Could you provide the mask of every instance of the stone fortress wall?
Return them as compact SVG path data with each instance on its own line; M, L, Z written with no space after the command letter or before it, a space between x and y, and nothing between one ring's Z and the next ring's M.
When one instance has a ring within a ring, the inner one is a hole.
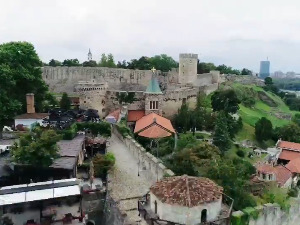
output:
M143 176L145 176L154 183L158 180L160 180L165 176L172 176L176 175L172 171L162 164L161 160L157 158L153 155L151 153L147 152L145 148L144 148L130 136L123 138L121 134L119 133L115 127L113 127L112 132L121 140L122 140L131 152L134 157L138 160L141 174L143 173Z
M57 93L67 92L69 94L79 93L80 101L80 106L84 108L93 108L98 110L101 117L103 117L113 110L120 107L116 97L116 93L125 91L130 92L135 92L136 101L127 107L130 110L136 110L145 108L145 97L143 94L152 76L152 71L148 70L135 70L115 68L95 67L51 67L47 66L42 68L43 74L43 78L48 85L51 91ZM179 68L175 68L168 72L156 71L156 75L162 90L164 94L162 107L164 116L168 117L172 117L182 105L182 102L188 102L191 106L195 105L197 93L201 90L207 94L218 89L220 78L220 73L216 71L204 74L197 74L197 62L198 58L197 54L180 54Z
M281 209L279 205L274 203L275 204L269 203L263 205L255 207L252 212L248 213L247 212L237 211L232 214L231 225L245 224L246 225L300 225L300 215L299 213L300 209L300 201L299 197L294 199L289 210L285 210ZM243 224L242 221L246 221Z

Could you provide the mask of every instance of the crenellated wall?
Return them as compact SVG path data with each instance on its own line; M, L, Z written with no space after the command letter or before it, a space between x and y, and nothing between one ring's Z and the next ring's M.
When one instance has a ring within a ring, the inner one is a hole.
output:
M270 203L255 207L256 208L248 208L242 211L237 211L232 214L231 225L288 225L300 225L300 198L293 198L291 204L290 210L285 210L281 209L279 205Z
M115 127L111 131L121 140L122 140L131 152L135 159L136 158L140 163L140 165L141 173L149 179L153 181L154 184L158 178L158 180L159 180L163 178L165 176L174 176L174 174L171 170L167 168L161 163L160 159L157 158L150 153L145 150L139 143L135 141L132 137L128 136L124 138L122 136L117 130Z

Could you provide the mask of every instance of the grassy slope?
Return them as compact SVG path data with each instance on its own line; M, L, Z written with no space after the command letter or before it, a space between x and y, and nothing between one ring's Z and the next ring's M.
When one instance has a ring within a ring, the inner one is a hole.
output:
M270 113L283 113L293 115L297 112L291 111L288 107L282 100L280 97L272 93L266 92L260 87L248 85L246 86L249 87L258 92L259 91L265 92L265 94L273 100L277 105L277 107L271 107L266 104L262 101L261 100L257 100L255 105L251 108L244 107L241 103L239 113L245 123L249 125L254 127L256 122L262 117L265 117L271 121L274 127L277 127L285 125L291 122L288 120L278 118ZM232 87L235 88L241 88L244 86L240 84L233 84Z

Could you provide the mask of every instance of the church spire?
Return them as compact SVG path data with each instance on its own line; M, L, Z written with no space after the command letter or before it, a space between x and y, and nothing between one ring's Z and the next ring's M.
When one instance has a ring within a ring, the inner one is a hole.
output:
M88 57L88 61L92 60L92 54L90 50L90 49L89 47Z

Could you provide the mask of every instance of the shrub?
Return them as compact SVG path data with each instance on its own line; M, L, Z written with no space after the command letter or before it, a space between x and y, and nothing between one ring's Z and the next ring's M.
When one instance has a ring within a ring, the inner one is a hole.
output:
M119 132L122 136L124 138L129 135L131 134L131 130L127 127L123 125L116 125L116 127Z
M244 158L245 156L245 152L243 150L239 149L239 151L238 149L236 153L239 157Z
M97 177L101 177L104 175L114 166L115 162L115 157L112 153L108 153L104 155L98 154L93 158L93 160L95 175Z
M288 196L296 198L294 197L298 197L298 191L299 193L298 188L291 188L290 190L289 188L288 195Z
M204 136L201 134L195 134L195 137L198 139L204 139Z

